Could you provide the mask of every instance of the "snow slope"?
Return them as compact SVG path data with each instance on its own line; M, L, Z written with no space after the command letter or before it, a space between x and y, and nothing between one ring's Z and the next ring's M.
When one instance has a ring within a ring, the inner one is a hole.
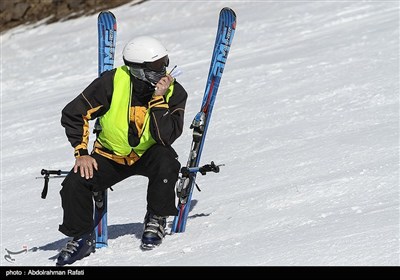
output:
M199 109L203 93L215 36L218 12L227 5L236 11L238 19L236 33L220 87L201 162L225 163L219 174L199 175L197 180L202 192L194 191L194 205L184 234L167 235L161 247L149 252L142 252L139 247L144 215L147 178L133 177L116 185L109 199L109 246L78 262L76 266L171 266L182 265L227 266L316 265L399 266L399 1L393 1L230 1L149 1L136 6L125 5L112 10L118 19L116 66L122 65L122 50L125 43L137 35L152 35L163 41L170 51L171 65L178 64L185 73L178 78L189 93L184 134L174 144L182 164L186 163L191 140L190 122ZM60 124L60 113L63 107L83 90L97 75L97 15L48 25L18 27L1 36L1 252L29 249L26 254L13 255L12 263L1 256L1 266L54 266L57 252L69 240L57 230L63 216L59 195L61 179L52 179L47 200L39 198L44 180L35 180L42 168L69 170L74 164L73 151Z

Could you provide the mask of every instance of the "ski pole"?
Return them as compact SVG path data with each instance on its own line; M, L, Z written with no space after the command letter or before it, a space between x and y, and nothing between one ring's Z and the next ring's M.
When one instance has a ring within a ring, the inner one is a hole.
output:
M44 199L46 198L48 190L48 185L50 177L51 178L62 178L67 176L69 172L70 171L54 170L50 170L42 169L41 171L41 175L45 176L43 177L37 177L34 179L44 178L44 186L43 190L41 194L41 198ZM56 176L50 176L52 175L58 175Z
M195 173L199 172L203 175L206 175L207 172L210 172L219 173L220 169L219 167L222 166L226 166L223 164L217 165L212 161L211 160L211 164L207 164L200 167L183 167L181 168L181 172L183 177L189 177L189 175Z

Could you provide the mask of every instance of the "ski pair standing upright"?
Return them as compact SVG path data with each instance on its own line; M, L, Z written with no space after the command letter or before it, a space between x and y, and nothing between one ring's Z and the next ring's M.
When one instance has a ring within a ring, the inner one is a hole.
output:
M193 130L193 138L187 164L181 171L182 176L177 183L178 209L179 214L174 219L171 232L185 232L186 224L191 203L194 186L196 185L196 176L199 171L203 176L207 172L219 172L219 167L213 163L199 167L202 152L208 127L222 76L234 35L236 27L236 14L231 8L224 8L220 11L217 31L205 91L200 110L193 120L191 127ZM104 71L113 69L114 56L116 41L116 20L114 15L110 12L101 12L98 18L99 60L99 76ZM96 242L96 248L107 246L108 235L107 228L107 190L94 195L95 204Z

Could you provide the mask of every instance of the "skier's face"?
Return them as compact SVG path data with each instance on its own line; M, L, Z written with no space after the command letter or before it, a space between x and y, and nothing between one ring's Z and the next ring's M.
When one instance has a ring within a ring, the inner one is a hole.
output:
M166 74L166 68L169 64L169 60L168 56L166 56L153 62L146 62L144 71L146 79L153 85L157 84L159 80L165 76Z
M166 68L169 64L169 60L168 56L164 56L164 57L153 62L146 62L142 64L129 64L131 73L134 76L142 80L146 81L150 83L154 86L158 83L158 81L166 75Z
M147 70L158 72L162 72L166 71L166 68L169 64L169 59L168 55L165 56L153 62L145 62L145 66Z

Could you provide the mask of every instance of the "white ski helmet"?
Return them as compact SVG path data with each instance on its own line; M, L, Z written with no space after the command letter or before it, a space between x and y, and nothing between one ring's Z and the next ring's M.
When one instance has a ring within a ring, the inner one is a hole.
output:
M123 57L125 64L130 63L136 63L140 64L146 62L153 62L168 55L168 53L166 49L159 41L154 38L147 36L142 36L136 38L132 40L127 43L123 50Z

